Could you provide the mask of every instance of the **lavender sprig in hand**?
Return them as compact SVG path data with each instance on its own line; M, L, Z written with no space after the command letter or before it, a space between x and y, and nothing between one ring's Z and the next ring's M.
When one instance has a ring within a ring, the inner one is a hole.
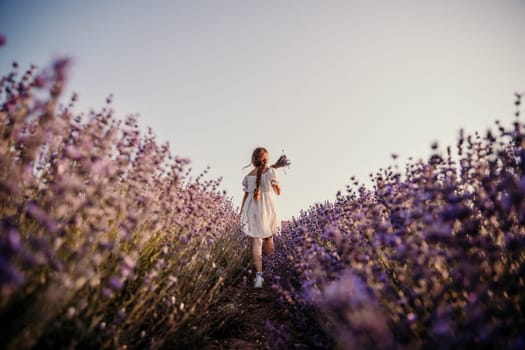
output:
M292 163L290 162L285 154L284 154L279 157L279 158L272 166L272 167L277 168L288 166Z

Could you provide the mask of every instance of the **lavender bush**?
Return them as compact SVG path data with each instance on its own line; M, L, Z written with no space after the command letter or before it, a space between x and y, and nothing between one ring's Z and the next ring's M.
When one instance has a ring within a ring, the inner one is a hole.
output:
M176 345L186 324L209 307L225 282L232 283L248 257L237 252L244 250L246 242L239 232L239 219L229 198L218 187L221 180L205 180L206 171L193 179L188 159L171 155L168 143L159 145L152 132L140 133L133 115L121 121L114 117L109 96L105 108L81 114L73 113L76 95L65 105L60 104L69 61L63 58L45 70L39 71L33 66L21 76L17 64L13 63L13 71L0 81L0 345L2 349L36 348L159 348Z
M274 288L284 309L288 310L292 321L288 324L269 323L269 348L304 347L352 349L452 349L459 348L522 349L525 345L525 150L524 125L519 119L522 94L516 94L516 120L511 127L504 127L496 121L497 131L487 131L486 135L460 133L455 154L449 146L444 153L437 144L432 144L432 153L427 161L410 161L401 173L397 164L372 174L373 188L368 189L352 178L353 186L348 186L346 194L338 193L335 202L314 205L293 220L276 244L276 255L270 264L276 277Z

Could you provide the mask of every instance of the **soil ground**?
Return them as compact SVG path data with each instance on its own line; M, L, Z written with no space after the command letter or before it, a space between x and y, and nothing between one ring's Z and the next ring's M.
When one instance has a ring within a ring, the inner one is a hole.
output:
M253 283L251 278L245 286L241 283L233 287L226 301L218 306L217 310L209 310L221 316L217 319L217 325L215 331L208 337L204 341L203 349L209 350L228 349L265 349L266 339L268 332L266 326L266 321L269 320L273 321L281 319L283 315L277 303L272 295L271 284L267 283L260 289L253 288Z

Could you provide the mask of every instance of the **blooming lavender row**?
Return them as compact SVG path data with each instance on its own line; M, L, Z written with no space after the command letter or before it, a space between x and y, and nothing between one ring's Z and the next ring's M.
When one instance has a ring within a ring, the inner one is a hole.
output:
M460 132L455 153L449 146L444 152L434 143L428 161L409 160L402 172L397 164L372 174L373 188L368 189L352 178L353 186L348 186L346 194L338 193L336 201L314 205L292 221L276 244L276 255L270 264L277 281L273 287L292 321L282 324L267 322L270 331L269 344L271 348L303 347L353 349L463 349L473 348L496 349L523 349L525 345L525 146L524 124L519 119L522 94L516 94L516 120L509 128L496 121L496 131L489 131L484 135Z
M171 154L168 144L158 144L152 132L140 133L135 115L122 121L115 118L110 96L101 110L78 114L73 112L78 95L63 105L61 99L70 60L60 59L47 69L39 70L34 65L21 75L17 62L13 64L13 71L0 80L0 349L33 348L159 348L177 344L182 329L194 316L205 311L225 281L245 263L246 256L237 253L246 243L238 233L239 219L230 199L219 189L220 179L208 180L205 172L193 179L188 160Z

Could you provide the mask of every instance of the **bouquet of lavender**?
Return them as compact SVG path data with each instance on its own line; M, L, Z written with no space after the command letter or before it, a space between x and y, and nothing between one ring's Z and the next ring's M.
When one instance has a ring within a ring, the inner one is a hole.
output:
M285 154L282 154L279 158L272 166L272 167L277 168L285 167L290 165L291 163Z

